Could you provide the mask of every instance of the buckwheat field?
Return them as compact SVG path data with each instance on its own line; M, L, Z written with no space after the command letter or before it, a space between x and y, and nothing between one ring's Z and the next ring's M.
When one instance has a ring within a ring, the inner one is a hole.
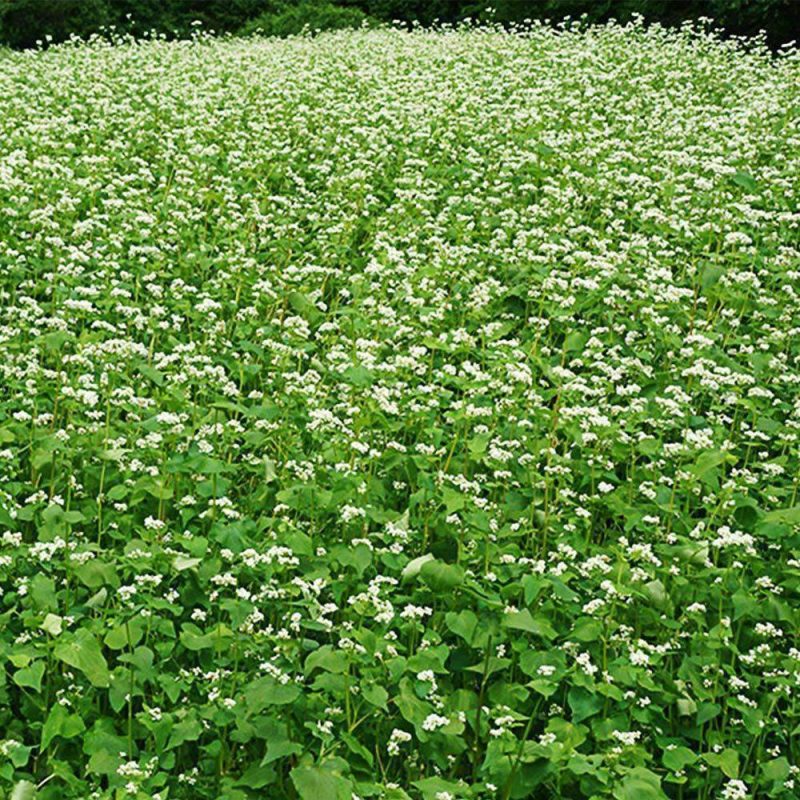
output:
M670 31L638 24L592 28L364 30L287 39L97 40L0 56L0 791L12 800L285 800L581 800L747 800L800 797L800 69L798 50L726 41L695 27Z

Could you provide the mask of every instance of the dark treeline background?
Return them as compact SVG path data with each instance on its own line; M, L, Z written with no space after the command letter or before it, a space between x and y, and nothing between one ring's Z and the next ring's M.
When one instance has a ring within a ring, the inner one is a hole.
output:
M527 18L559 20L568 15L575 18L585 15L589 23L603 22L612 17L624 22L638 12L647 20L672 25L702 16L710 17L730 35L753 35L765 29L770 45L776 46L795 39L800 25L800 0L500 0L477 2L473 0L0 0L0 43L17 48L33 47L48 37L59 42L74 34L84 37L114 26L117 31L141 34L153 30L168 36L187 36L198 20L204 29L217 32L246 33L259 29L268 34L287 35L300 32L305 27L322 30L399 20L408 23L415 21L427 25L436 21L455 23L467 17L487 20L486 6L494 7L492 18L505 23L518 22Z

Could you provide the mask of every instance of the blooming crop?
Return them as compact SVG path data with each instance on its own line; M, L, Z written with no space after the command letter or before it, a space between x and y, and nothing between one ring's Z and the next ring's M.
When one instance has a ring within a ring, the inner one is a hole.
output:
M364 30L287 39L98 40L0 56L0 789L14 798L413 800L501 798L792 798L798 792L800 527L800 56L686 27L673 31L637 23L626 26Z

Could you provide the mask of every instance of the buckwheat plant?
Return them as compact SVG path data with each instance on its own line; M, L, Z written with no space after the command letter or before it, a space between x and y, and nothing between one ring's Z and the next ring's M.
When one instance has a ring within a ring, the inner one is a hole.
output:
M669 30L637 23L582 29L578 24L353 31L287 39L100 40L0 55L0 793L16 800L276 800L747 799L798 797L800 785L800 54L791 46L773 55L761 41L723 40L705 26Z

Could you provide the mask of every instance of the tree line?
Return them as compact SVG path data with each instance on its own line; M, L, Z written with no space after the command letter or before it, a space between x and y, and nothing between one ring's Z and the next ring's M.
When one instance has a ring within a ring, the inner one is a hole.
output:
M647 20L672 25L700 17L710 17L730 35L753 35L764 29L772 47L793 40L800 28L800 0L493 0L227 0L0 0L0 43L18 49L62 41L73 35L82 37L110 31L140 35L153 31L171 37L188 36L197 26L220 33L249 33L259 30L266 34L284 36L300 32L304 29L323 30L396 21L429 25L437 22L456 23L467 18L513 23L529 19L560 20L566 16L584 17L587 23L601 23L613 18L623 22L640 13Z

